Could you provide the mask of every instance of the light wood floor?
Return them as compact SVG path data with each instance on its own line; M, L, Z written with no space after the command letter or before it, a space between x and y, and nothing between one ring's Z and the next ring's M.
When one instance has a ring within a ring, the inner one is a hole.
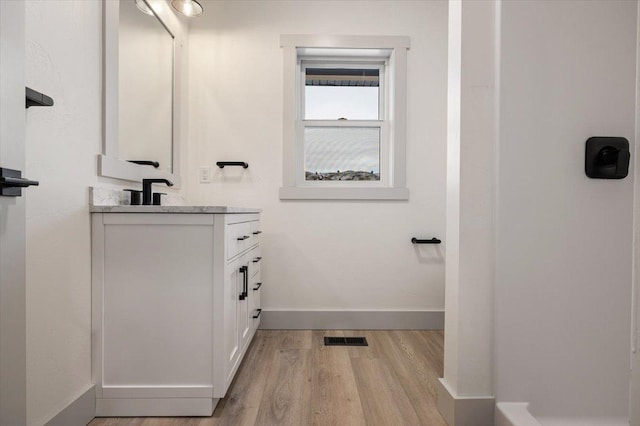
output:
M284 426L329 425L333 426L382 425L398 426L403 425L446 425L436 407L436 380L443 375L443 331L289 331L258 330L226 398L220 401L212 417L170 418L103 418L93 420L89 426L251 426ZM325 347L322 340L326 336L365 336L369 347Z

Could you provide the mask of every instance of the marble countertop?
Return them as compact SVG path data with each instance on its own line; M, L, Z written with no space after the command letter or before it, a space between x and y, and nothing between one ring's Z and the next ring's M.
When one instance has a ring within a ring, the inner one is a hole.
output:
M93 213L171 213L200 214L232 214L255 213L260 213L262 209L250 208L244 208L224 206L188 206L166 205L159 206L153 205L92 205L89 210Z

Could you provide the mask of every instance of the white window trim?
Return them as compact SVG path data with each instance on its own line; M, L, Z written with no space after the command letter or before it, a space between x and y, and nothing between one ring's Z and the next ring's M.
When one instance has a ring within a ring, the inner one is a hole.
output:
M408 200L409 192L406 186L406 118L407 90L406 86L407 64L407 50L410 46L409 36L327 36L305 35L281 35L281 45L283 53L283 185L280 189L280 199L325 199L341 200ZM371 183L359 182L358 185L349 186L325 182L321 185L311 185L300 182L296 175L304 155L297 141L297 134L300 130L298 115L300 96L299 92L300 56L306 56L305 48L314 49L317 55L318 49L327 48L327 56L335 57L335 49L344 49L345 55L351 57L360 55L368 57L388 58L387 74L387 91L394 90L388 95L385 105L391 127L388 140L391 146L387 149L381 145L381 152L389 153L390 161L381 161L381 178L383 174L382 167L390 166L391 170L386 174L389 178L389 182L376 181Z

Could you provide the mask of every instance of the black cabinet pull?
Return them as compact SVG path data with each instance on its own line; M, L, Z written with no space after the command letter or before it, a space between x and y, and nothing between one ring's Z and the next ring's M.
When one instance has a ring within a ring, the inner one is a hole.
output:
M248 267L246 266L242 266L239 268L239 272L244 275L243 276L243 289L239 296L239 300L244 300L247 296L247 285L248 271Z
M440 244L441 242L441 240L434 237L435 238L429 239L418 239L414 237L414 238L410 239L413 244Z
M253 259L253 263L257 263L263 258L261 257L257 257Z
M248 285L249 281L248 266L245 266L245 270L244 279L245 277L244 284L244 297L247 298L248 296Z
M255 231L254 230L253 235L258 235L262 233L262 231Z
M242 241L247 239L250 237L246 235L244 236L238 237L237 239L238 241Z
M256 282L257 287L255 287L254 286L253 291L255 291L259 290L262 284L261 282L257 283Z
M260 317L262 310L263 309L257 309L256 312L257 310L257 314L252 317L255 319L256 319Z

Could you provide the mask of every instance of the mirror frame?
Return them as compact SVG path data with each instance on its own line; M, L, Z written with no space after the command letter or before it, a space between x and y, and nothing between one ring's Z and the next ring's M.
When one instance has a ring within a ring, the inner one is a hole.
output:
M98 157L98 176L141 182L145 178L163 178L171 180L174 184L174 188L181 186L180 163L180 155L182 143L181 136L183 126L181 122L185 114L180 110L183 78L182 65L186 63L185 36L185 31L182 25L166 0L144 0L153 10L160 22L174 38L173 67L172 132L172 173L159 171L152 167L135 164L119 158L119 4L119 0L108 0L103 2L104 7L103 12L103 133L102 152Z

